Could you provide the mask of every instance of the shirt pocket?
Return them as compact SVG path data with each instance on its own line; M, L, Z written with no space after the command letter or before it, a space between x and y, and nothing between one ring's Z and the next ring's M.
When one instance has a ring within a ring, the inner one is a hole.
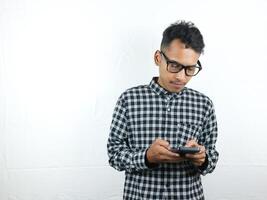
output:
M200 128L199 125L195 124L185 123L178 123L177 126L177 131L175 133L175 138L173 138L173 142L174 140L175 144L172 144L176 147L183 146L187 143L188 140L192 140L192 139L196 140L197 143L199 139L199 132Z

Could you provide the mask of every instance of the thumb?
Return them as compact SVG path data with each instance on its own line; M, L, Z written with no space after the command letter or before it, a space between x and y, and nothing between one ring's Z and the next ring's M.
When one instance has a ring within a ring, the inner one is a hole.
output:
M161 139L158 139L157 142L159 145L164 147L168 149L170 148L170 144L169 141Z
M185 146L187 147L191 147L198 146L198 144L195 139L192 139L188 141L187 142Z

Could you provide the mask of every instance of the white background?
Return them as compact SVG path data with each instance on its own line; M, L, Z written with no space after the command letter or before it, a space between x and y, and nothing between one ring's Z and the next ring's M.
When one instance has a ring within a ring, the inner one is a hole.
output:
M188 86L203 92L211 98L215 105L219 126L219 136L217 146L220 153L220 159L216 170L203 178L205 193L207 200L267 200L267 133L266 129L267 115L266 77L267 73L267 2L263 0L239 1L209 1L205 0L171 1L136 1L36 0L0 0L0 7L0 200L114 200L121 199L124 177L123 172L118 172L108 166L106 149L106 145L113 109L118 96L127 88L142 84L148 84L153 76L159 74L153 62L153 54L159 47L163 30L171 23L179 19L191 20L197 25L203 34L206 45L205 52L201 59L204 68L198 76L191 80Z

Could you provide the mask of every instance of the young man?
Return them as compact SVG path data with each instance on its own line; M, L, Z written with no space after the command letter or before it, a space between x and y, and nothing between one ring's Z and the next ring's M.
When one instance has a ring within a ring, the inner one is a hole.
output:
M185 86L193 76L197 75L202 68L199 59L204 47L203 37L197 27L191 22L180 21L171 25L164 31L160 50L155 51L154 60L159 69L159 77L154 77L149 85L138 86L127 90L119 97L114 112L107 146L110 165L120 171L125 170L125 181L123 199L128 200L160 200L164 199L171 200L177 199L194 200L204 199L202 184L200 174L204 175L213 171L216 165L219 153L216 150L215 145L217 138L217 124L212 102L208 97L201 93ZM183 147L196 147L200 150L196 153L177 153L176 148Z

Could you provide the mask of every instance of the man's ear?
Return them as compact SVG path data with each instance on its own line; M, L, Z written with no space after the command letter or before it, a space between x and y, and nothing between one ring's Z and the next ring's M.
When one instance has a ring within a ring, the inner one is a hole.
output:
M159 65L161 62L161 55L159 50L157 50L154 54L154 59L155 65L159 66Z

